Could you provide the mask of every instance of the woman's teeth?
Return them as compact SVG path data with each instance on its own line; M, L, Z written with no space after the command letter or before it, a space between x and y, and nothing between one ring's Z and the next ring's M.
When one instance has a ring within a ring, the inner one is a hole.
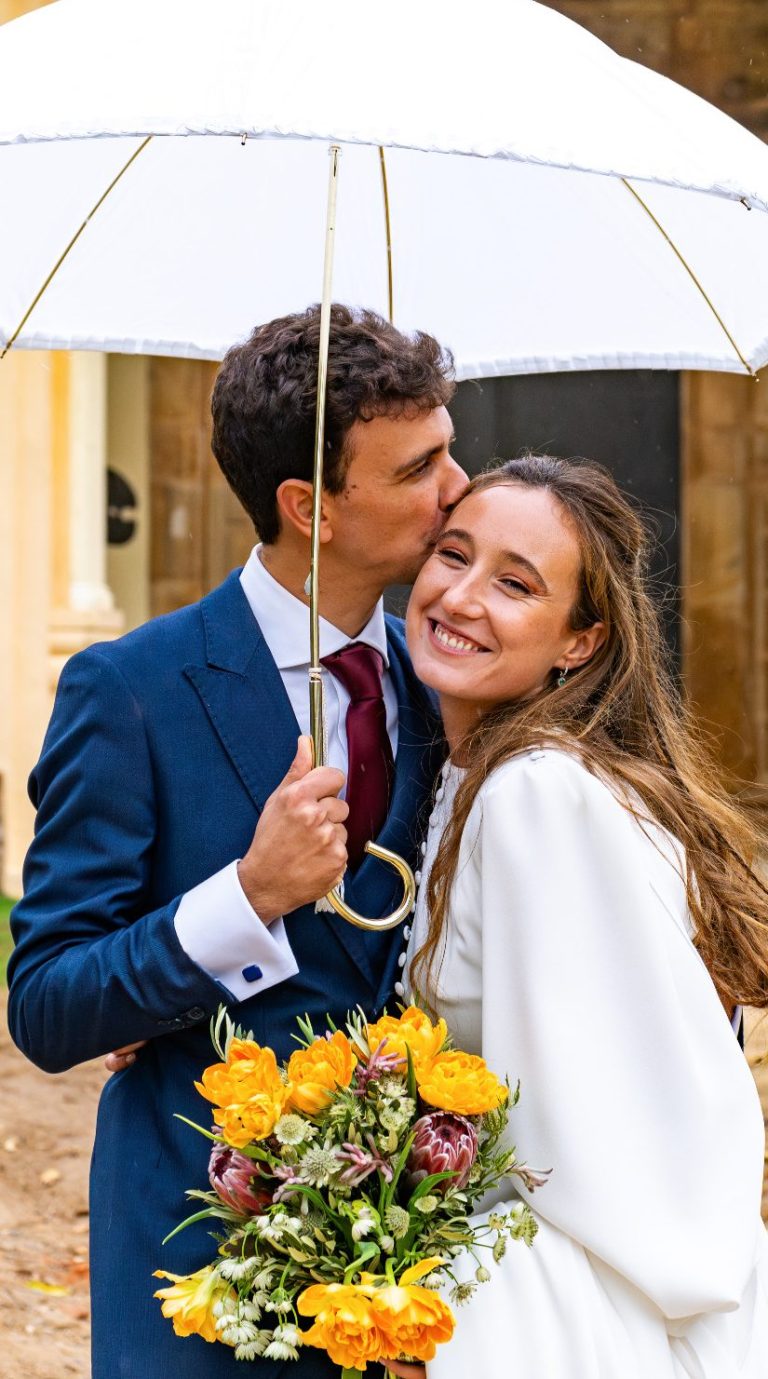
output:
M441 644L451 649L468 652L478 652L485 649L476 643L469 641L450 632L438 622L434 622L433 627L434 635Z

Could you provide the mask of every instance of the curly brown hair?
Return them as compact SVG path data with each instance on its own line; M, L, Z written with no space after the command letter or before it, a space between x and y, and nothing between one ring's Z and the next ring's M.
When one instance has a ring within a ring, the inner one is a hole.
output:
M568 515L577 534L581 556L580 584L570 621L574 632L602 621L608 635L590 660L561 686L555 686L556 670L544 690L528 700L501 703L485 714L461 750L468 764L429 879L429 932L413 963L416 981L428 1003L434 990L434 969L458 861L461 836L476 795L491 772L508 759L535 746L550 746L575 752L587 768L616 782L626 806L639 820L659 823L683 844L687 861L687 896L698 949L725 1004L768 1006L768 892L756 870L766 854L765 828L726 789L700 729L676 688L647 576L649 544L644 522L608 472L596 464L529 454L476 477L465 496L502 484L547 489Z
M285 479L312 480L321 309L317 305L255 328L248 340L228 350L216 379L212 400L213 429L212 448L221 469L266 545L276 542L280 529L276 492ZM372 311L335 304L332 308L326 406L324 486L330 494L343 491L351 456L347 440L353 423L379 416L426 412L449 402L455 390L452 355L431 336L421 332L407 336Z

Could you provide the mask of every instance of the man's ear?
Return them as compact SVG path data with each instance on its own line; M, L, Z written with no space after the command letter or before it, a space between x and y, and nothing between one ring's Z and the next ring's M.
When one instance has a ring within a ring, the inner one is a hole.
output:
M296 479L287 479L277 489L276 498L281 528L290 527L307 540L311 537L312 510L313 504L313 485L309 482ZM320 543L326 543L331 539L332 530L326 506L322 501L321 506Z
M592 659L595 654L604 643L607 637L607 630L604 622L596 622L592 626L577 633L567 653L566 663L569 670L573 671L578 669Z

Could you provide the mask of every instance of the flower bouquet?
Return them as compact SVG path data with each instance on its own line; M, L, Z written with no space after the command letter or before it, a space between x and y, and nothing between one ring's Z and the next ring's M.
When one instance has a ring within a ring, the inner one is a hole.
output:
M547 1177L518 1162L514 1151L502 1142L510 1110L518 1098L479 1058L451 1047L444 1020L433 1024L421 1010L411 1007L371 1024L358 1012L343 1031L333 1027L316 1037L308 1019L299 1020L299 1046L282 1067L272 1051L234 1027L223 1009L212 1023L213 1044L221 1060L206 1069L196 1088L215 1107L213 1131L194 1126L213 1142L209 1162L210 1191L189 1191L203 1205L171 1234L202 1218L219 1221L217 1259L187 1278L158 1271L171 1285L155 1293L178 1335L198 1335L233 1347L235 1359L296 1359L303 1346L323 1348L349 1377L365 1369L369 1361L406 1358L427 1362L453 1333L454 1315L438 1288L453 1281L450 1301L466 1301L477 1285L453 1280L450 1261L465 1249L476 1255L478 1284L491 1278L478 1253L485 1248L498 1263L510 1239L532 1243L538 1227L523 1201L479 1224L469 1219L481 1198L515 1173L532 1189Z

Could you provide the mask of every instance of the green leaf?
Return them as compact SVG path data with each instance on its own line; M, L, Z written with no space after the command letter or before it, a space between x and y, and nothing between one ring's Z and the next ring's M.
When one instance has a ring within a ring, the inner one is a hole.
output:
M370 1241L363 1244L358 1255L345 1270L344 1275L345 1282L348 1282L350 1278L372 1259L380 1254L380 1247L376 1242Z
M407 1081L408 1095L415 1101L417 1100L418 1092L415 1074L415 1070L412 1053L410 1046L406 1043L407 1071Z
M182 1122L193 1128L209 1140L219 1143L224 1143L223 1138L219 1135L215 1135L179 1113L174 1113L174 1118L178 1119Z
M381 1213L392 1205L399 1179L405 1166L416 1134L412 1131L406 1139L393 1168L393 1177L384 1196L384 1204L383 1209L380 1208Z
M200 1220L213 1217L222 1219L217 1211L213 1208L209 1208L192 1215L182 1222L163 1239L162 1244L164 1245L180 1232L188 1226Z
M431 1193L432 1188L441 1182L455 1178L458 1174L454 1171L445 1171L430 1175L420 1181L409 1200L408 1208L422 1197Z

